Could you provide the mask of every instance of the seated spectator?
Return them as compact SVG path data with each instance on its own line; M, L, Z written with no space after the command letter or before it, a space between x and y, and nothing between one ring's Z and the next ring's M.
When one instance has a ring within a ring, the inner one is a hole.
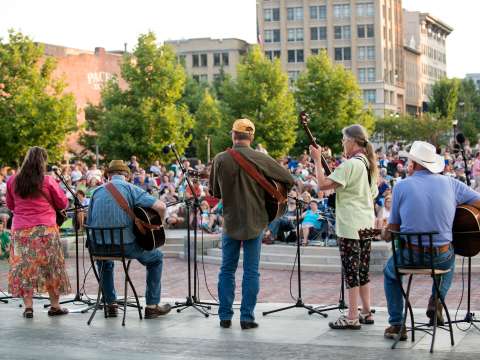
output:
M384 229L387 225L391 210L392 200L390 193L389 195L385 196L384 206L380 208L376 217L376 223L375 228L380 229Z
M140 170L140 166L137 160L136 156L131 156L130 162L127 165L130 169L132 173L135 173L139 171Z
M205 200L200 203L200 208L197 215L197 226L202 229L210 233L214 233L218 231L218 225L217 218L216 214L210 211L210 206ZM192 228L194 225L192 223Z
M9 220L11 219L12 214L10 210L8 208L6 204L6 196L4 195L0 195L0 224L1 222L6 230L8 227Z
M167 225L168 228L178 228L184 225L185 221L184 217L180 216L179 213L181 208L181 204L175 204L177 205L169 206L167 207L165 221Z
M296 207L295 200L289 199L288 201L287 210L284 215L278 218L273 220L268 226L265 232L263 241L262 242L266 244L271 244L277 240L281 241L285 241L283 234L285 232L290 231L295 229L296 213Z
M89 183L92 178L95 177L100 181L102 178L102 174L101 170L97 169L97 168L96 164L92 164L86 174L87 183Z
M75 187L75 188L78 192L78 190L84 191L82 192L86 194L88 189L86 182L86 178L87 177L83 176L76 182Z
M101 177L93 176L92 176L88 182L88 185L86 193L84 195L89 198L91 198L93 194L94 191L101 185L100 178Z
M77 216L75 223L76 228L79 230L83 230L84 228L86 214L90 201L90 199L86 197L86 193L81 190L77 190L76 195L79 201L82 208L78 211Z
M157 160L156 160L153 165L150 166L150 172L152 173L156 176L161 176L162 173L161 168L160 162Z
M309 204L310 205L310 209L304 212L302 216L303 219L302 224L303 240L302 245L307 246L308 244L310 234L313 229L317 231L321 231L322 227L322 223L320 220L320 213L318 209L318 205L315 200L311 200Z
M0 222L0 259L7 259L9 258L10 244L11 240L10 239L10 234L2 222Z
M194 191L196 197L199 198L203 195L203 188L201 184L200 185L200 181L198 178L194 177L192 180L193 191ZM185 195L187 199L189 199L193 198L192 191L190 188L191 187L187 185L185 191Z

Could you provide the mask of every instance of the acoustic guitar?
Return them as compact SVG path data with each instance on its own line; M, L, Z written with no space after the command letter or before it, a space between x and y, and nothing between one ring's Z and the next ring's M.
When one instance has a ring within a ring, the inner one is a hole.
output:
M147 251L150 251L165 244L165 232L160 215L154 210L150 208L146 208L137 206L134 210L135 217L141 221L135 221L134 230L136 241L140 247Z
M480 210L470 205L459 205L456 210L452 232L454 250L455 254L467 257L472 257L476 255L480 252Z

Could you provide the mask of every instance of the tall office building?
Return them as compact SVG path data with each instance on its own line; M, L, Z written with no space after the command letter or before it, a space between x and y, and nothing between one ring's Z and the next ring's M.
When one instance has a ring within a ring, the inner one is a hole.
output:
M317 54L321 50L325 50L333 61L344 66L356 75L361 88L366 106L370 106L379 116L391 112L403 112L405 108L403 29L401 0L257 0L257 18L259 39L267 57L280 59L292 82L296 79L301 71L305 69L308 56Z
M231 38L225 39L198 38L196 39L173 40L164 43L172 46L181 60L184 64L186 72L198 81L211 83L219 74L221 70L235 78L237 66L243 56L249 48L249 44L243 40Z
M431 92L432 85L441 78L446 77L446 41L447 37L454 29L440 20L427 13L404 10L403 16L404 22L404 27L405 45L415 50L420 53L420 71L418 74L418 81L417 85L419 93L419 97L424 109L429 100ZM407 104L411 110L417 104ZM407 67L406 71L410 70Z

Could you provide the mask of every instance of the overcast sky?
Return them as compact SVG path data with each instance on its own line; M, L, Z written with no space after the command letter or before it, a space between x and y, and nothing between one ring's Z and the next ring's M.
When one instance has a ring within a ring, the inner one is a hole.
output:
M0 0L0 37L6 38L8 28L20 30L37 41L76 48L92 50L98 46L111 50L123 49L125 42L130 48L134 46L137 36L150 30L155 32L159 40L204 37L220 38L235 37L251 42L256 42L256 11L255 0L100 0ZM447 58L448 76L462 77L467 73L480 73L480 46L478 41L479 33L480 0L403 0L403 7L412 10L418 10L430 13L455 28L447 41Z

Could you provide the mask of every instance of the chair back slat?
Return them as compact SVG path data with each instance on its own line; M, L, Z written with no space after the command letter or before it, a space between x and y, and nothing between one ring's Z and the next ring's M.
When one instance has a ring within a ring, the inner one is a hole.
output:
M87 246L91 255L94 257L99 256L122 257L124 253L124 244L123 233L127 226L107 227L95 227L86 225L85 227L87 232Z
M417 269L434 269L434 265L433 261L434 255L433 236L439 233L437 232L400 232L392 231L392 247L393 259L395 267L399 267Z

